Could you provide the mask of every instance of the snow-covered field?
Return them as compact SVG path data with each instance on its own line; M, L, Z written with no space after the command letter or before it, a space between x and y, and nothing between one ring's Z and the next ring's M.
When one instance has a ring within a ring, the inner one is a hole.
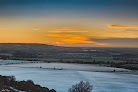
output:
M34 83L38 84L42 86L45 86L51 89L53 89L52 88L57 90L57 92L68 92L68 89L73 85L80 82L81 81L89 81L93 86L93 91L91 92L138 92L138 74L137 72L133 72L125 69L114 68L106 67L92 65L82 64L84 65L78 64L72 64L54 63L23 63L21 64L2 65L0 67L0 75L13 75L15 76L17 80L26 80L30 79L34 81ZM114 70L114 69L118 72L110 72ZM19 61L14 61L17 62Z

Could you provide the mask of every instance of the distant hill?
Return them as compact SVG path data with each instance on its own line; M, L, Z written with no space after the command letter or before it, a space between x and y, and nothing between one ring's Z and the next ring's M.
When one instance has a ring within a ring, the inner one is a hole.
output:
M16 52L32 53L46 52L50 50L51 49L59 48L58 47L51 45L41 44L29 43L0 43L0 53L11 54L15 53Z
M69 52L67 53L72 52L76 52L80 51L80 48L70 47L63 47L51 45L44 44L32 43L0 43L0 55L5 55L10 56L14 55L15 56L21 55L22 56L26 55L26 56L28 55L29 56L33 55L34 56L41 54L39 55L44 54L48 54L46 53L51 54L62 53L67 52L65 53Z

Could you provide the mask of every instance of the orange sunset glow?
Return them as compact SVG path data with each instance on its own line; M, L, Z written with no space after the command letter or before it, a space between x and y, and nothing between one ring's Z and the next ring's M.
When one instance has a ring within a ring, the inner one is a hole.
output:
M52 2L48 4L45 2L44 4L33 2L32 1L29 5L25 0L24 4L20 3L21 2L15 3L6 3L6 2L2 5L0 17L0 43L37 43L52 44L56 44L58 41L58 45L65 46L70 46L74 47L79 46L86 46L90 47L93 46L104 47L102 46L108 47L112 47L116 46L121 47L126 46L124 47L129 47L129 45L126 45L127 41L130 45L131 43L128 39L134 40L132 39L138 39L138 28L137 19L133 13L136 10L134 9L133 8L133 12L128 9L127 10L123 8L119 10L116 9L112 10L103 5L101 7L91 6L87 1L85 5L81 3L76 4L75 1L73 5L65 6L63 5L65 4L55 4L55 6L54 7ZM117 43L118 39L127 39L121 43ZM116 41L113 41L115 40L109 42L108 39L116 39ZM126 16L125 17L125 13L128 13L131 12L131 14ZM138 43L136 43L132 46L137 47ZM132 8L134 7L128 6L126 7L128 8ZM109 14L112 12L114 15ZM49 7L45 7L46 4ZM122 14L123 11L127 11L123 13ZM127 17L131 17L131 19L129 18ZM123 43L126 44L124 46ZM116 12L116 14L113 13ZM10 7L5 7L8 6ZM105 41L100 41L103 40Z

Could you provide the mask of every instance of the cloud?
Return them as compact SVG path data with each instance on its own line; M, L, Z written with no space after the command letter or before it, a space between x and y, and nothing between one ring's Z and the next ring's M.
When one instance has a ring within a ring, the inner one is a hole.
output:
M96 42L92 40L88 40L91 38L88 36L87 37L87 33L90 31L86 31L84 30L71 27L62 27L60 28L56 28L49 31L48 32L47 37L52 39L56 42L62 43L62 45L64 45L71 44L69 45L73 44L77 45L77 43L86 44L88 44L92 46L104 46L109 44Z
M138 38L106 38L104 39L91 39L91 40L96 42L99 43L107 43L111 46L112 46L116 47L114 46L121 47L138 47Z
M37 31L41 30L38 28L32 28L32 30Z
M119 32L138 32L138 30L127 29L126 30L122 30Z
M79 42L86 43L92 43L92 41L89 41L87 37L85 36L78 35L70 34L50 34L47 36L54 38L59 41L61 42L68 43L81 43Z
M108 25L108 27L113 28L138 28L138 26L133 26L121 25Z
M89 37L80 35L70 34L49 34L48 36L52 38L53 39L54 39L59 42L64 44L61 45L68 44L75 44L79 43L84 44L89 44L94 45L92 44L99 46L104 46L109 44L106 43L98 42L91 40L89 40Z
M62 28L57 28L47 32L52 33L85 33L90 31L80 30L75 28L69 27L60 27Z
M47 32L56 33L80 33L89 32L87 31L49 31Z

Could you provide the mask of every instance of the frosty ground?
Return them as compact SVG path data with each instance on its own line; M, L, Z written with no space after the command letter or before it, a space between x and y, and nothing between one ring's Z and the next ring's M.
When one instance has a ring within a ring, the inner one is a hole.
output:
M99 66L94 65L82 64L75 64L55 63L38 63L40 62L35 63L31 61L21 61L15 60L17 61L11 60L0 60L0 65L1 63L0 70L0 75L13 75L15 76L17 80L28 80L30 79L34 81L34 83L38 84L42 86L45 86L51 89L55 89L58 92L68 92L68 89L73 85L80 82L81 81L86 81L90 82L91 85L93 85L93 91L91 92L138 92L138 85L137 87L138 81L138 72L135 72L124 69L119 68L115 68ZM112 72L115 70L117 72ZM7 61L6 62L6 63L3 62ZM16 64L19 63L21 64Z

